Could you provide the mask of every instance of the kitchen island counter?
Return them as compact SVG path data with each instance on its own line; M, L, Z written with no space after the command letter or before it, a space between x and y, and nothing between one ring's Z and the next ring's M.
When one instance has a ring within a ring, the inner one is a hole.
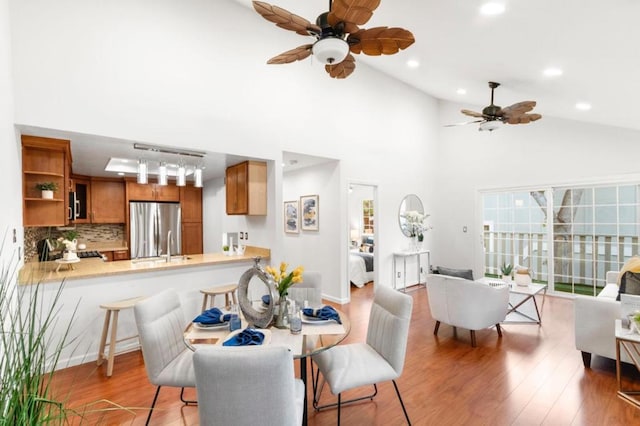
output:
M24 285L39 283L56 282L98 277L106 277L116 275L150 272L159 272L178 269L205 266L235 264L250 261L258 255L265 260L270 258L270 249L247 246L244 255L227 256L222 253L215 253L181 256L175 256L170 263L165 260L145 260L141 259L106 262L99 258L87 258L73 264L74 269L59 268L59 264L53 261L49 262L32 262L26 263L19 273L19 284Z

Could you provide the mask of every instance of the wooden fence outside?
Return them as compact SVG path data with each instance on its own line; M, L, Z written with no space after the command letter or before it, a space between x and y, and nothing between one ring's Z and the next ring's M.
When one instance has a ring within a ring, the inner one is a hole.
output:
M604 287L606 270L619 270L626 260L638 253L639 236L587 235L575 234L562 236L557 235L555 245L559 247L564 244L569 248L564 256L553 258L555 278L553 282L574 285ZM529 268L534 279L541 282L550 283L552 270L548 267L550 246L555 244L548 241L548 233L518 233L485 231L484 236L485 260L485 275L500 275L500 266L504 263L516 264Z

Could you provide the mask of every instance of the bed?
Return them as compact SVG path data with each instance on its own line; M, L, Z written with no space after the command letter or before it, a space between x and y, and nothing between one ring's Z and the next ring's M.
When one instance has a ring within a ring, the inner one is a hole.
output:
M360 288L364 286L365 284L374 280L373 259L373 253L356 252L355 251L350 253L349 262L349 276L351 283Z

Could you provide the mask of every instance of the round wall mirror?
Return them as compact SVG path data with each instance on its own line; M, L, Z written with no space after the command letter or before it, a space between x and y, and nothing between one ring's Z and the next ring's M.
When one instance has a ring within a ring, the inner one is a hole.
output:
M402 232L406 237L411 237L411 231L409 228L407 220L405 216L406 212L415 211L421 214L424 214L424 210L423 205L421 200L416 194L410 194L405 196L401 202L398 215L399 225Z

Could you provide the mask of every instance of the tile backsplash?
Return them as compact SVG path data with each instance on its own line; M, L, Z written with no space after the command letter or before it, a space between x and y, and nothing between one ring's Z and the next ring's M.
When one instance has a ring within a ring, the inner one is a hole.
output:
M75 229L78 233L77 239L79 243L114 242L120 242L124 240L124 224L76 224ZM24 230L24 240L25 262L37 261L37 250L36 245L38 241L47 238L57 238L63 235L64 231L59 230L55 227L26 227Z

